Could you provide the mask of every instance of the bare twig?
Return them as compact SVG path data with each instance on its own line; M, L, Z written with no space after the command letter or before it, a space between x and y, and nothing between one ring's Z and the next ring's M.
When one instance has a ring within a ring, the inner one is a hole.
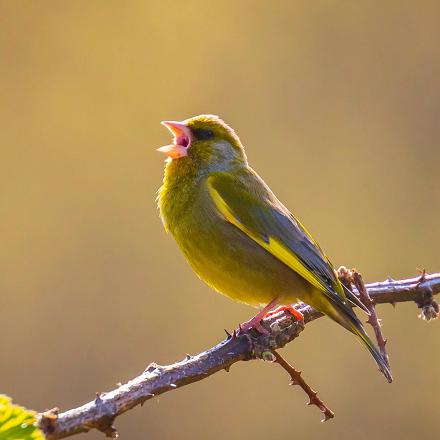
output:
M237 336L230 336L214 347L195 356L188 356L182 361L166 366L151 364L143 373L112 391L100 394L89 402L79 407L60 413L53 411L39 414L38 424L49 440L60 439L96 428L112 438L118 436L112 422L115 418L134 407L158 395L203 379L221 370L228 370L235 362L264 358L264 354L281 348L299 335L307 323L323 315L305 304L298 304L297 308L304 316L304 323L297 321L288 311L266 318L262 323L270 332L266 335L251 330ZM424 276L423 280L419 277L399 281L389 280L379 283L367 284L367 288L371 297L375 303L394 303L406 301L415 301L422 310L422 314L429 313L432 318L438 315L438 305L432 297L440 292L440 273Z
M380 321L376 313L374 301L372 300L364 283L361 273L355 269L351 269L351 279L359 294L361 300L367 308L370 313L367 321L372 327L374 331L380 352L382 356L385 360L389 368L390 366L389 361L389 357L387 352L386 347L387 340L383 336Z
M320 411L324 414L324 419L320 420L324 422L334 417L334 412L330 410L318 396L318 393L312 389L302 377L302 372L297 370L282 357L277 351L273 350L272 352L275 358L274 362L279 364L290 376L291 380L290 384L300 386L305 392L308 395L309 399L308 405L314 405L318 407Z

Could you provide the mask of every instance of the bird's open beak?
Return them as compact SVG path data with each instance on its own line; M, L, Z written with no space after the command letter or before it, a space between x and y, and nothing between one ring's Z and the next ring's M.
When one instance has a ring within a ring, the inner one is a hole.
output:
M172 133L174 137L173 144L161 147L156 150L165 154L169 157L173 159L177 159L188 155L187 150L191 143L191 134L190 130L184 123L173 121L162 121L161 123Z

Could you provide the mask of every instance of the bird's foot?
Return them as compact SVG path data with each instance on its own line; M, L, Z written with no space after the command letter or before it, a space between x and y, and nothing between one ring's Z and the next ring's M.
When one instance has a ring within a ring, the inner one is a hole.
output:
M271 301L261 310L252 318L248 321L239 325L239 329L237 330L237 334L238 334L254 329L260 333L266 335L271 333L263 326L262 327L261 320L265 318L270 311L276 306L278 299L279 298L275 298Z
M256 315L251 319L239 325L239 327L237 331L237 334L241 334L250 330L253 329L257 330L260 333L266 335L270 333L261 323L262 316L258 315Z
M303 314L292 305L288 305L286 306L280 306L273 310L265 314L264 318L267 318L279 313L283 311L286 311L293 315L298 321L304 322L304 318Z

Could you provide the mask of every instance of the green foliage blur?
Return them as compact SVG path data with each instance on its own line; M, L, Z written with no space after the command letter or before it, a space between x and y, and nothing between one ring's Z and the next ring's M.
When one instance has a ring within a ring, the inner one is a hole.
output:
M165 234L155 206L156 191L162 180L163 157L154 149L170 142L169 133L158 123L165 119L182 119L201 113L217 113L239 133L252 165L286 205L301 219L336 265L357 266L367 282L415 275L417 267L439 272L440 160L440 2L430 1L351 2L347 1L155 1L0 1L0 308L1 336L0 391L39 411L56 406L66 409L93 399L96 391L105 391L141 372L152 361L165 365L206 348L224 338L223 328L232 329L256 311L212 292L193 274L171 237ZM288 387L285 372L270 363L243 363L199 383L158 398L116 420L121 439L272 439L300 437L310 440L372 439L390 439L437 438L440 355L438 349L440 326L420 321L415 304L379 307L396 383L388 386L363 348L329 319L319 319L283 351L337 415L333 421L320 425L320 415L299 389ZM87 433L87 439L102 439L102 433Z
M0 394L0 440L43 440L44 437L41 431L33 425L35 421L35 412L27 410L25 408L12 404L11 398Z

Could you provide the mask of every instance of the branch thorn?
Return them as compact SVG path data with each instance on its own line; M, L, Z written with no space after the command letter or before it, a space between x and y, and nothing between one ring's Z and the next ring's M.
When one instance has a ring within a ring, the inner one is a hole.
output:
M59 415L59 409L58 407L54 407L54 408L47 410L39 415L39 419L38 424L40 428L41 429L47 434L52 434L55 430Z
M97 427L98 430L102 432L109 438L117 439L119 435L116 429L113 425L114 418L109 418L102 420L102 421Z
M299 385L305 392L309 398L309 402L307 402L307 405L314 405L318 407L320 411L324 414L324 418L320 421L326 421L334 417L334 414L324 403L317 395L318 393L313 390L301 376L301 371L298 371L281 356L277 351L273 350L272 352L275 357L275 361L274 362L279 364L290 376L291 380L290 384L295 385Z

